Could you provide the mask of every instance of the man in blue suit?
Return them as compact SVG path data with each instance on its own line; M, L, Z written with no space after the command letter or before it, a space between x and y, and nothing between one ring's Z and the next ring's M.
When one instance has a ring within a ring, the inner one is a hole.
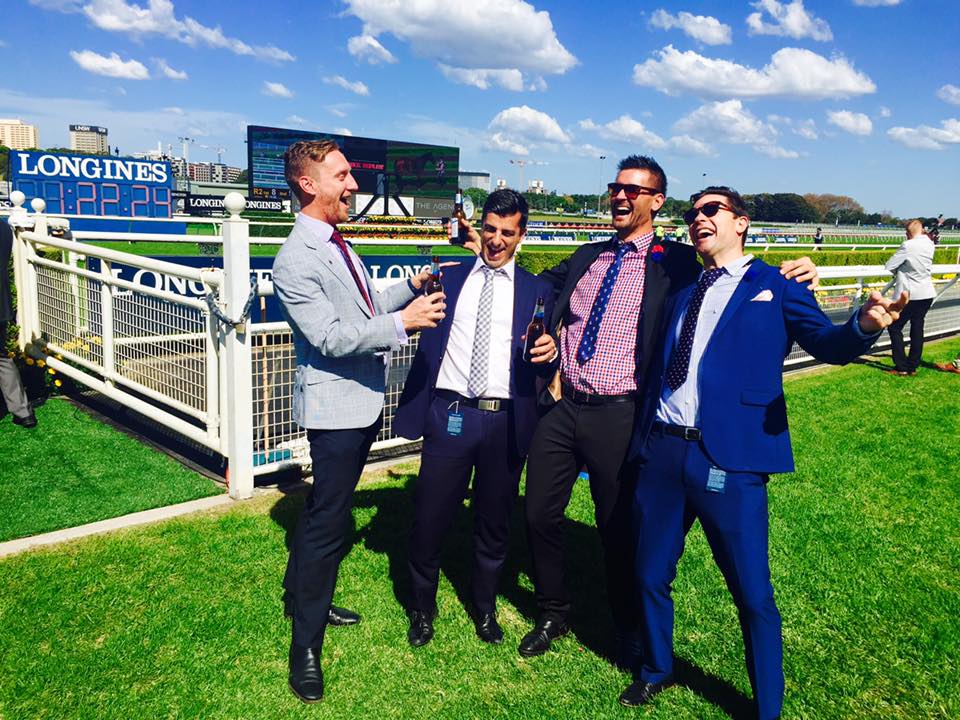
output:
M740 195L727 187L710 187L690 198L693 206L684 216L692 241L705 267L698 280L675 292L668 302L663 356L648 377L629 454L636 477L634 509L636 599L641 619L642 664L619 700L629 706L644 704L672 682L673 612L671 589L687 530L698 517L739 612L748 671L760 720L779 717L783 696L781 620L773 596L768 559L767 482L770 474L794 470L782 384L782 362L794 342L821 361L843 365L865 352L907 303L905 293L895 304L876 293L845 324L834 326L819 308L812 293L742 250L750 219Z
M537 377L551 372L557 344L548 333L538 338L529 361L524 359L525 334L540 297L546 302L544 317L551 317L553 291L549 283L516 266L514 255L525 234L529 206L521 194L506 188L490 194L483 209L480 256L474 261L447 269L442 277L447 313L438 328L423 332L393 422L394 433L412 439L423 437L421 466L416 486L414 517L409 546L409 569L413 594L408 641L417 648L433 639L441 544L466 494L473 471L474 551L471 592L476 632L482 641L499 645L504 638L495 613L496 586L506 557L511 508L517 498L520 476L537 420Z

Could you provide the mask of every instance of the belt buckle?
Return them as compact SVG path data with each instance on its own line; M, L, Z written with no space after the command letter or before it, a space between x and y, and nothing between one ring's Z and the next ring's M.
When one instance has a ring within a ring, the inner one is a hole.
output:
M500 399L478 399L477 404L478 409L482 411L495 412L500 410Z
M699 439L700 433L697 428L689 427L684 427L682 436L684 440L689 441L694 441Z

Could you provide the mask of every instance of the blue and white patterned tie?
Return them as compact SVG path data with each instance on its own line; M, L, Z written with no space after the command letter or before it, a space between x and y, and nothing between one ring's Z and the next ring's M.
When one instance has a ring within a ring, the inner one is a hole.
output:
M488 380L488 366L494 277L497 271L485 265L482 269L484 280L480 296L471 359L470 373L468 380L468 391L474 397L482 397L487 388Z
M595 299L581 338L577 353L577 359L580 364L586 364L594 355L601 322L615 283L621 268L623 259L626 253L636 249L632 242L623 242L617 247L613 261L607 270Z
M672 353L670 362L666 374L666 382L671 391L675 391L686 381L698 318L706 292L725 272L723 268L713 268L703 272L690 298L681 329L680 337Z

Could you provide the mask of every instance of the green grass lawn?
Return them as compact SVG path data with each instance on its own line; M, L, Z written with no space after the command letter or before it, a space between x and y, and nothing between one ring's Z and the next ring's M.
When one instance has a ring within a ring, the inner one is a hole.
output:
M302 504L302 497L271 494L218 510L0 560L0 718L300 718L690 718L748 717L749 686L734 608L698 525L690 534L675 586L679 686L661 694L647 710L622 709L615 700L630 679L606 660L610 630L588 488L579 482L567 515L575 630L541 658L521 659L515 649L535 614L520 513L515 514L511 552L498 606L507 641L500 648L480 644L462 607L468 591L469 513L463 512L446 547L436 639L417 651L405 643L406 620L399 599L406 596L405 546L415 465L370 477L356 493L354 546L340 570L337 600L364 614L361 626L329 629L323 656L328 695L319 706L302 706L285 688L289 625L282 616L280 581L286 558L285 542ZM914 379L889 376L870 363L793 378L786 383L799 472L770 481L772 574L785 627L786 718L957 718L960 712L960 378L923 367ZM960 351L960 339L928 346L927 361L946 360ZM34 493L40 476L52 481L50 470L30 476Z
M9 415L0 422L0 455L3 469L0 475L0 541L32 535L216 494L223 492L215 483L126 435L94 419L64 399L53 398L37 409L38 426L32 430L14 426ZM0 718L7 719L1 710Z

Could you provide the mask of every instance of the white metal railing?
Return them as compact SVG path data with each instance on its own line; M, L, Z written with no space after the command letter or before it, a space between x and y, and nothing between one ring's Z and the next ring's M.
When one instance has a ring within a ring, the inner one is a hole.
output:
M241 317L251 292L249 246L267 239L250 238L248 221L239 216L245 204L240 194L229 195L224 204L231 216L222 220L222 236L176 236L186 242L216 242L224 244L223 269L201 269L134 255L80 241L113 239L134 242L154 239L150 233L75 233L73 241L49 234L51 227L67 227L63 219L44 216L42 200L33 200L34 214L27 214L21 193L9 219L17 232L14 253L22 347L54 369L227 458L230 495L238 499L252 495L254 477L286 466L310 464L306 433L293 423L291 408L296 361L290 327L284 322L256 323ZM818 301L835 321L844 321L872 289L887 290L891 284L871 280L888 276L881 266L820 267L821 279L852 281L818 289ZM926 319L927 335L936 336L960 332L960 265L936 265L938 296ZM216 301L213 307L206 301L121 279L110 272L113 263L151 270L203 285ZM416 346L415 340L393 355L387 386L383 426L374 450L406 443L392 434L392 419ZM785 360L785 369L813 361L796 347ZM254 288L261 297L273 294L272 283L261 279ZM97 258L100 268L94 271L85 260ZM389 238L379 244L405 244Z

